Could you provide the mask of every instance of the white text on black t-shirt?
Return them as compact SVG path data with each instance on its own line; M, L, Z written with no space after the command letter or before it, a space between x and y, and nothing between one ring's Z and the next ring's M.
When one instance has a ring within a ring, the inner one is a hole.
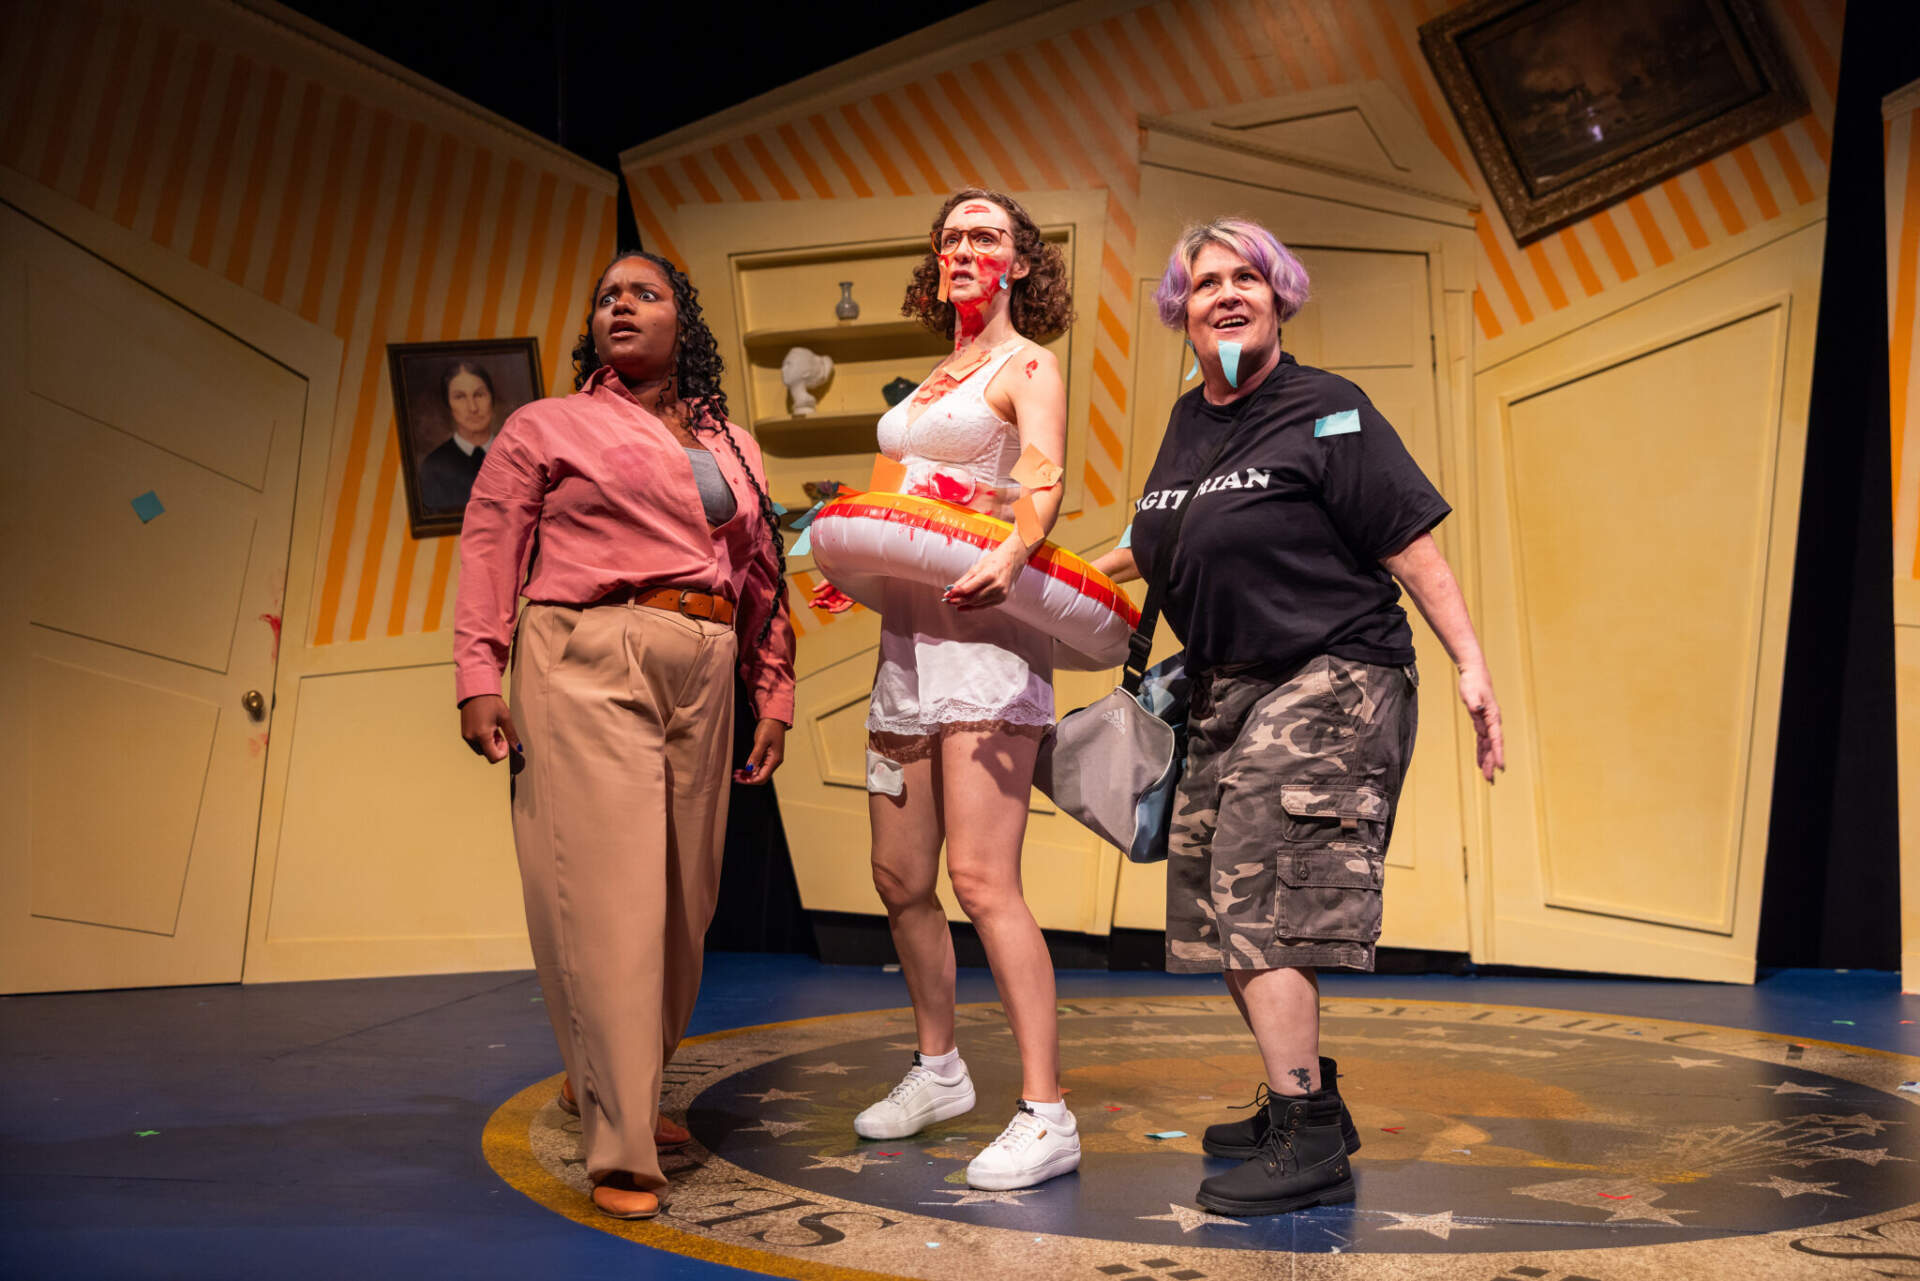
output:
M1232 471L1210 478L1199 486L1198 494L1202 495L1223 489L1268 488L1272 479L1272 469L1249 468ZM1136 510L1157 509L1177 510L1188 494L1187 488L1161 490L1148 494L1135 503Z

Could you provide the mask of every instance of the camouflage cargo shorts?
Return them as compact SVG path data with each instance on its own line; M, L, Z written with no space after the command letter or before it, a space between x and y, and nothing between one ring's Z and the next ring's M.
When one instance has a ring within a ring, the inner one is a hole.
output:
M1416 731L1416 671L1321 655L1284 680L1222 668L1194 685L1186 769L1176 798L1168 861L1167 969L1174 973L1291 967L1340 967L1371 971L1381 926L1384 856Z

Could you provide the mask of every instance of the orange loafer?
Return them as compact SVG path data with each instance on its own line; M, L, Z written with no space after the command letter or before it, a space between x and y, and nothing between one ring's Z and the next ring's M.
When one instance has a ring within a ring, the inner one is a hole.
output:
M654 1138L657 1150L676 1150L685 1146L691 1142L693 1137L688 1129L676 1123L664 1114L659 1114L656 1119Z
M592 1189L591 1198L596 1210L609 1217L625 1220L642 1220L655 1218L663 1207L663 1202L656 1193L617 1186L610 1182L595 1185Z
M693 1140L690 1131L679 1125L663 1114L657 1114L654 1136L657 1149L664 1150L676 1150L684 1147ZM572 1088L570 1078L564 1078L558 1101L561 1109L577 1117L580 1111L578 1102Z

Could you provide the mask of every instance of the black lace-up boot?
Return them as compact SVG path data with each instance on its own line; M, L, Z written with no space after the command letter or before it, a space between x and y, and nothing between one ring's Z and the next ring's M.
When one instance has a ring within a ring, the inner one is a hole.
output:
M1270 1096L1266 1106L1267 1130L1254 1155L1237 1167L1204 1180L1195 1199L1202 1207L1231 1218L1282 1213L1314 1206L1346 1203L1354 1200L1355 1188L1340 1125L1341 1105L1337 1096L1325 1090L1304 1097Z
M1268 1128L1268 1119L1265 1104L1271 1096L1263 1082L1249 1107L1254 1109L1251 1115L1241 1120L1216 1124L1208 1127L1203 1136L1202 1145L1208 1155L1244 1160L1253 1156ZM1321 1093L1338 1097L1338 1068L1335 1059L1320 1056ZM1360 1149L1361 1143L1350 1114L1342 1101L1340 1111L1340 1124L1346 1152L1351 1155Z

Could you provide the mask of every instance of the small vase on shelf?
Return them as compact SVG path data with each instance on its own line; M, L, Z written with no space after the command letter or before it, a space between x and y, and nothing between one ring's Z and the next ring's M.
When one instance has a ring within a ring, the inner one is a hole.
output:
M857 319L860 313L860 306L852 297L853 282L849 281L838 282L841 295L833 311L840 321L851 321Z

